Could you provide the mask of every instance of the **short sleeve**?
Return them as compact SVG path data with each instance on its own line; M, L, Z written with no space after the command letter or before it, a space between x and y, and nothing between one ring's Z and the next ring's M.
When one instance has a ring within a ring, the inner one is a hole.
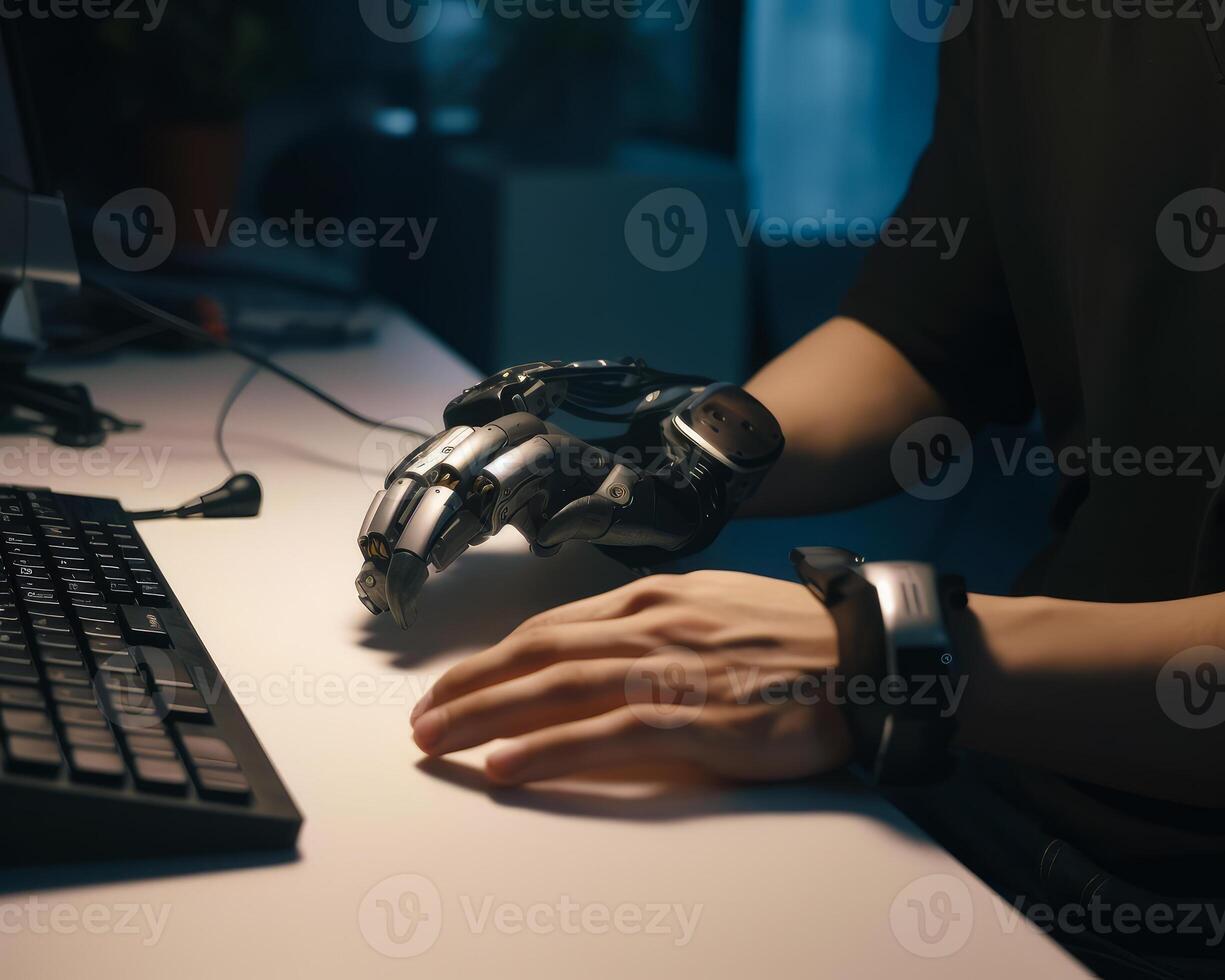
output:
M907 192L892 221L893 235L889 241L889 224L882 226L881 240L870 249L859 277L841 304L840 314L861 321L896 347L949 403L954 414L974 425L989 421L1024 422L1033 412L1034 396L998 250L986 188L977 121L977 73L973 24L968 31L942 44L938 101L933 137L917 165ZM934 247L921 244L934 239Z

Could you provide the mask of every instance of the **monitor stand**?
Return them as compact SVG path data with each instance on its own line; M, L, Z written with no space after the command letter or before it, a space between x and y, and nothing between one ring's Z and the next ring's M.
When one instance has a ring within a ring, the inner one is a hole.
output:
M25 433L46 437L63 446L86 448L100 445L110 433L140 427L95 408L85 387L78 384L63 384L35 379L29 375L30 362L39 351L35 338L40 336L38 313L31 282L24 282L11 290L0 314L0 398L0 433Z

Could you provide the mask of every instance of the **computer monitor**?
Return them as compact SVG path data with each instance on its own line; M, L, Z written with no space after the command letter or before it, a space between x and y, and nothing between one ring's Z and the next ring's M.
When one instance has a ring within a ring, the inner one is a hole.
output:
M32 156L37 141L27 113L28 102L22 99L23 83L16 37L11 27L0 26L0 351L8 362L37 348L40 340L39 318L33 284L45 282L76 289L80 282L65 203L38 182L38 171Z

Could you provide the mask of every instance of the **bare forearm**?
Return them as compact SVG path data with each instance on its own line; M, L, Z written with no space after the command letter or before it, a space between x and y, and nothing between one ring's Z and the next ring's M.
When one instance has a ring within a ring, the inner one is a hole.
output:
M977 623L961 639L969 653L959 739L962 745L1109 787L1199 806L1225 806L1225 724L1195 729L1169 699L1180 699L1179 680L1163 669L1174 655L1198 646L1225 646L1225 595L1151 604L1098 604L1049 599L974 596L970 605ZM1196 693L1197 704L1211 694Z
M889 466L889 452L898 435L916 420L943 412L942 400L907 360L885 340L858 321L838 318L823 325L764 368L746 387L780 420L788 444L784 455L743 514L754 516L812 513L840 509L865 503L897 491Z

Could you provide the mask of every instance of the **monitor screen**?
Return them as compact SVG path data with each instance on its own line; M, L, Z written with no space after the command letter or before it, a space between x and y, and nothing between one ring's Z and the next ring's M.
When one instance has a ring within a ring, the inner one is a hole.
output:
M18 97L18 84L16 72L16 51L10 51L13 39L0 28L0 176L5 182L27 190L35 190L34 175L29 153L29 141L23 125L23 117Z

